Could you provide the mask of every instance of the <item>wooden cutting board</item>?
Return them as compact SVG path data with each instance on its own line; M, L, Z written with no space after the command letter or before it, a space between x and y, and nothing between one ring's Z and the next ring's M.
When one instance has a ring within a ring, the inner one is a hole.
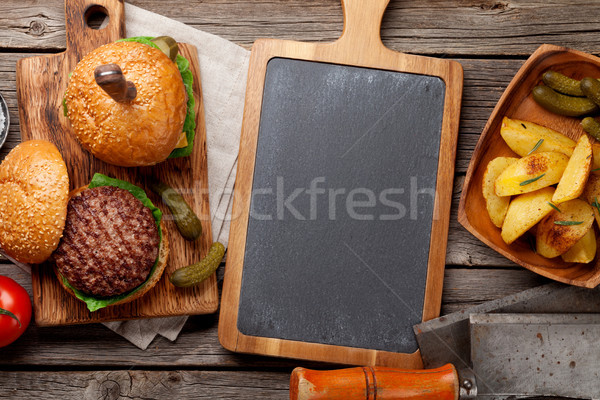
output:
M454 61L403 54L384 47L380 37L381 20L389 0L343 0L344 28L341 38L332 43L306 43L268 39L256 40L251 54L236 183L230 237L219 324L220 344L233 351L351 364L418 368L422 363L411 326L439 315L442 291L463 78L462 66ZM393 207L385 196L394 192ZM360 203L360 212L350 206Z
M180 190L201 220L203 228L203 237L192 243L184 240L177 230L166 207L158 197L147 189L148 196L163 211L170 241L170 255L168 265L162 278L154 288L141 298L133 302L105 308L90 314L84 303L70 296L60 285L50 265L34 266L32 276L35 317L38 325L44 326L87 323L140 318L213 313L218 309L218 293L215 274L198 287L186 289L176 288L166 278L174 270L198 261L206 255L212 242L208 189L205 124L198 59L195 46L180 44L180 53L189 60L194 77L193 91L196 102L196 134L192 156L183 158L171 159L152 167L136 168L123 168L109 165L95 158L81 147L71 134L68 119L63 115L62 102L70 73L82 57L99 46L123 38L125 34L124 2L117 0L65 0L67 49L62 53L22 59L17 63L17 90L22 140L45 139L57 145L66 163L72 189L88 184L94 173L101 173L131 182L145 189L148 182L159 179ZM105 13L109 19L108 25L99 30L88 27L87 20L93 13Z

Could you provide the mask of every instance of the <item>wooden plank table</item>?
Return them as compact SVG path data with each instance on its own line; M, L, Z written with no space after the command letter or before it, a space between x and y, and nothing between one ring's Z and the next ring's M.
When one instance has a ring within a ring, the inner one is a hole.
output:
M465 83L456 169L455 188L447 254L442 313L448 313L545 283L544 279L517 266L487 248L458 225L456 218L458 198L470 156L485 123L505 87L527 57L542 43L557 44L596 54L600 51L600 36L596 30L600 16L600 0L575 1L517 0L513 1L417 0L391 0L383 21L382 36L384 43L394 50L454 59L462 63L465 73ZM94 399L140 398L287 399L289 373L294 366L331 367L323 364L235 354L222 349L217 340L217 315L191 317L175 344L159 336L144 352L100 325L48 328L39 328L32 324L21 339L0 351L0 398L23 399L31 398ZM161 0L129 0L133 4L229 39L249 49L255 39L262 37L315 41L332 41L342 33L342 15L339 0ZM9 105L11 121L10 135L0 154L0 160L20 141L15 84L15 64L20 57L63 51L65 46L63 0L2 0L0 6L0 91ZM0 260L0 274L14 278L31 292L30 277L15 267ZM223 270L221 266L218 279L222 282Z

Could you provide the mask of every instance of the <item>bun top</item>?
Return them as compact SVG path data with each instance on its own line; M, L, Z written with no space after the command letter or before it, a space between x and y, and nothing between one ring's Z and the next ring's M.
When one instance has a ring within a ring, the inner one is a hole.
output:
M57 247L65 225L69 188L69 181L66 166L55 144L42 140L22 142L11 151L0 165L0 246L8 255L21 262L37 264L46 261Z
M90 53L79 62L70 78L65 98L69 117L75 135L83 147L99 159L111 164L128 167L152 165L166 160L177 144L182 132L187 110L187 96L181 75L176 65L161 50L136 42L116 42L99 47ZM111 63L119 65L127 81L133 82L137 90L137 97L132 102L116 102L95 82L94 69L100 65Z

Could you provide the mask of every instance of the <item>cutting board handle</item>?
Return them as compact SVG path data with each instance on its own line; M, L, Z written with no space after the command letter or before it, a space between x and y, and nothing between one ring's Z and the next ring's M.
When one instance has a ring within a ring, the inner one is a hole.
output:
M382 18L390 0L341 0L344 18L344 24L343 33L336 43L339 45L347 44L353 51L360 52L370 52L381 47L385 47L382 42L380 34Z
M125 28L124 5L123 0L65 0L66 34L68 54L77 54L83 56L103 44L115 41L125 36ZM107 15L109 19L107 24L100 29L93 29L88 24L88 20L94 13L102 13Z
M406 370L382 367L360 367L327 371L318 371L301 368L294 368L290 380L290 400L400 400L404 399L417 400L459 400L459 383L457 371L453 365L448 364L437 369L421 370Z

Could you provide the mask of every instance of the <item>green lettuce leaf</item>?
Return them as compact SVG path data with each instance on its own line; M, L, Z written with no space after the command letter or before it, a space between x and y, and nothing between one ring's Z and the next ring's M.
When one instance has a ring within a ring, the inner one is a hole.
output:
M195 120L196 116L195 111L195 101L193 93L193 75L189 68L189 61L180 55L177 55L176 62L180 71L188 97L187 108L187 112L183 128L183 130L186 134L188 145L183 148L174 149L168 158L186 157L192 153L194 143L196 128L196 124Z
M66 102L66 91L65 89L65 93L63 96L62 104L63 108L63 112L65 117L68 117L68 110ZM68 79L70 79L73 72L70 72L68 75Z
M183 128L183 130L186 134L188 145L184 148L174 149L169 156L169 158L187 157L192 153L196 127L195 116L195 100L193 94L193 75L189 68L189 61L179 54L177 54L176 63L181 74L188 97L187 108L187 112ZM118 40L121 41L136 42L160 49L155 43L151 41L154 37L144 36L140 36Z
M157 225L160 242L159 246L162 246L162 231L160 225L162 217L162 213L151 201L147 196L144 190L128 182L112 178L102 174L96 173L89 184L89 188L104 186L112 186L123 189L128 191L150 209ZM62 280L64 285L73 291L76 297L86 303L88 310L93 312L122 300L132 295L142 288L146 282L128 292L115 296L104 298L100 298L84 293L70 285L66 278L61 275ZM148 279L152 276L158 264L159 259L158 257L151 269Z
M66 97L63 97L62 103L63 109L63 113L65 117L68 117L68 110L66 102Z

